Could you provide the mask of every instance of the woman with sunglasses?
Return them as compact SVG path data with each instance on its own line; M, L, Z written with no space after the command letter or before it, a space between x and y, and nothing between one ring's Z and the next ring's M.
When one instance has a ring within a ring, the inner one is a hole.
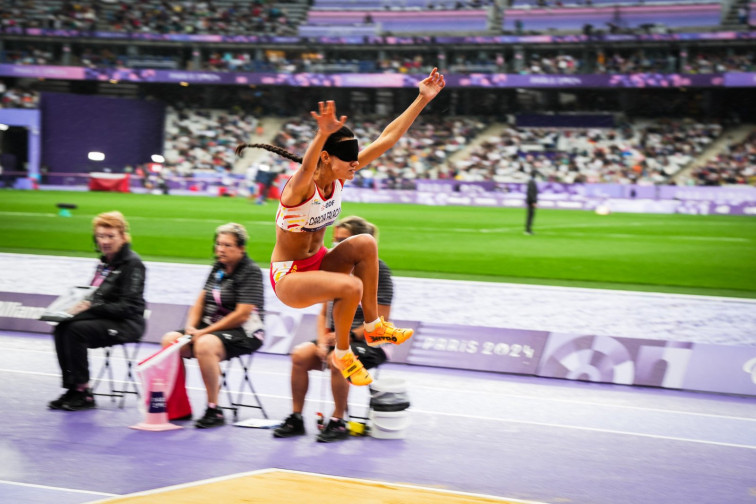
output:
M388 343L401 344L412 336L412 330L397 328L380 317L377 308L378 258L376 240L368 234L357 235L329 250L324 245L325 229L336 221L341 211L341 194L346 180L353 180L356 171L370 164L398 142L422 111L437 95L445 85L444 77L434 68L430 75L418 84L419 94L407 109L390 123L376 140L360 152L353 132L345 126L346 116L337 117L334 101L319 102L319 111L310 113L317 122L318 130L302 158L280 148L265 144L241 144L236 151L239 156L246 147L263 148L301 164L283 189L276 217L276 243L271 257L270 280L277 297L288 306L300 308L334 300L333 311L336 339L332 362L353 385L369 385L373 378L352 352L349 345L350 328L357 306L361 305L365 318L365 340L370 347Z

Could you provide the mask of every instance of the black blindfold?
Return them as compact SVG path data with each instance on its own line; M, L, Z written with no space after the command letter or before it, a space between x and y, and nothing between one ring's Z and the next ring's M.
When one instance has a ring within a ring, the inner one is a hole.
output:
M358 143L357 139L347 139L349 140L333 141L327 141L323 149L323 150L345 162L349 162L358 161Z

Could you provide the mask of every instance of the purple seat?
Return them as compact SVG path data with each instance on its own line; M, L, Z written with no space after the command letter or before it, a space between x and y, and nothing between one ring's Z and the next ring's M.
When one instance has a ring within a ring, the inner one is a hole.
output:
M509 9L504 13L503 29L514 32L516 21L522 21L524 30L546 31L551 29L566 31L579 31L588 23L599 29L612 23L620 27L631 28L660 23L673 28L696 27L712 27L720 24L721 6L716 3L672 5L643 5L606 7L543 9ZM430 33L444 33L448 34L478 32L487 30L487 14L485 10L447 10L443 11L370 11L371 16L382 32L408 35ZM338 26L361 25L368 11L354 10L328 11L310 10L306 26ZM752 20L754 15L754 8L751 12Z
M448 32L455 33L486 30L486 12L482 10L462 10L460 11L425 11L421 12L385 11L376 11L370 13L375 23L379 23L384 32L411 34L427 32ZM307 25L347 25L363 23L366 11L319 11L311 10L308 16Z
M583 8L516 10L505 11L504 30L514 30L516 20L522 21L524 30L544 31L549 29L564 30L579 30L588 23L600 29L611 22L621 27L638 27L644 24L661 23L669 27L693 27L716 26L720 24L721 6L717 4L700 4L692 5L647 6Z

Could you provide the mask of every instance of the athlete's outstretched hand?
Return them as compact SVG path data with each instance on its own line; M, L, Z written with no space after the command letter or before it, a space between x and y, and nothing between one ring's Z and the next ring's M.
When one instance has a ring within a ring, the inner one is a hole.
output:
M336 117L336 111L335 102L331 100L324 102L319 102L319 113L312 111L310 112L313 118L317 121L319 130L326 135L329 135L337 131L343 126L348 116L341 116L338 120Z
M438 72L438 69L434 67L430 75L419 83L419 91L421 95L431 100L444 88L445 84L444 76Z

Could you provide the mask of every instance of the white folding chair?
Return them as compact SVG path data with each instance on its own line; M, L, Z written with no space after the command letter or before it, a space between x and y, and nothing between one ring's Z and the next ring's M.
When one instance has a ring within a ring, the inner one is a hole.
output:
M119 408L124 408L126 396L131 394L140 397L138 385L133 372L135 368L141 341L132 342L103 347L104 355L104 360L92 385L92 393L95 395L111 397L112 401L115 402L116 398L121 398ZM114 372L112 360L113 354L115 347L120 347L123 353L123 357L126 364L126 370L123 380L118 381L114 379ZM97 388L104 382L108 383L109 392L97 392ZM128 350L131 345L131 352Z
M229 359L222 371L222 390L225 391L228 401L228 406L219 405L219 408L233 411L234 422L238 419L239 408L245 407L259 409L264 418L268 420L268 416L256 392L249 375L249 369L251 368L254 352ZM230 375L235 361L239 362L241 370L241 379L235 396L230 387ZM244 395L248 393L254 398L254 403L244 402Z

